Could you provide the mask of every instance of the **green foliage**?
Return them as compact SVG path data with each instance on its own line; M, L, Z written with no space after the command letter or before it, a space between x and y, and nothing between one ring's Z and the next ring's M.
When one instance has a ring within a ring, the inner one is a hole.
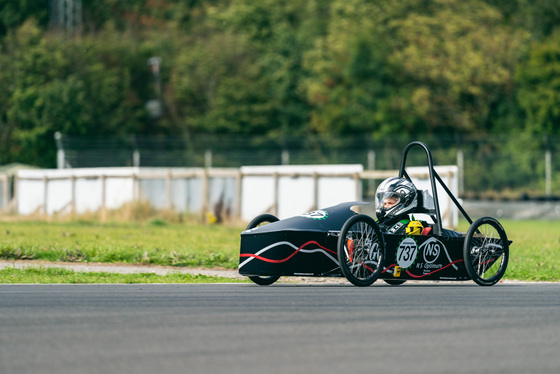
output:
M48 19L48 8L46 3L42 1L30 0L20 0L16 1L10 0L0 0L0 38L6 35L9 30L12 30L18 27L27 20L31 18L35 19L38 23L44 27L47 25Z
M6 110L1 119L7 149L18 155L17 161L52 167L55 161L54 133L58 131L69 134L93 135L104 134L132 134L141 130L145 119L144 102L138 95L146 95L146 91L134 89L131 77L143 74L149 78L147 66L137 61L138 52L131 38L114 39L114 35L109 33L77 41L66 41L57 37L43 36L34 22L26 22L14 33L6 36L4 48L5 53L0 61L0 67L7 72L8 94L1 96L2 105ZM98 42L104 38L108 41L109 47ZM6 162L10 158L0 160Z
M383 26L389 16L384 12L385 4L379 5L360 0L333 1L327 34L318 38L313 47L305 55L304 65L309 72L309 77L302 82L302 87L306 92L308 101L314 106L311 112L310 128L315 132L324 134L364 133L383 126L388 119L380 108L384 107L391 96L390 87L394 78L392 65L387 63L388 41L385 37Z
M518 97L520 104L527 114L526 129L530 134L543 134L556 135L560 134L560 91L560 28L544 40L531 43L531 50L527 61L519 65L516 78L519 84Z
M72 35L49 22L48 4L41 2L0 0L0 113L0 164L17 161L51 168L56 163L54 133L94 136L168 135L183 136L193 144L205 134L263 135L268 138L357 135L375 139L404 135L413 138L436 135L518 134L525 131L541 136L558 134L558 56L560 12L559 1L453 0L280 0L203 0L130 0L82 0L82 28ZM161 56L161 98L164 110L160 118L151 118L145 104L158 96L147 58Z
M309 100L316 105L312 123L318 131L329 133L370 132L387 135L405 131L412 135L442 133L478 133L492 131L491 112L511 91L513 84L513 71L529 35L521 30L514 30L503 24L500 12L482 2L465 2L453 0L432 1L425 7L412 0L403 8L405 2L373 3L362 0L334 2L329 34L318 42L315 49L307 54L307 64L314 74L306 83Z
M432 14L412 14L405 19L396 23L399 37L402 41L402 46L393 53L392 58L404 69L403 73L407 80L415 80L417 86L411 94L412 109L416 110L418 119L426 123L428 131L437 131L481 134L492 130L492 124L488 120L492 108L508 94L513 82L513 70L522 52L522 47L528 39L528 34L514 30L502 24L501 15L496 9L481 2L448 0L442 0L438 9Z
M552 33L559 24L560 18L560 3L556 0L485 0L486 3L498 9L504 15L504 22L516 28L520 28L529 31L535 40L545 38Z

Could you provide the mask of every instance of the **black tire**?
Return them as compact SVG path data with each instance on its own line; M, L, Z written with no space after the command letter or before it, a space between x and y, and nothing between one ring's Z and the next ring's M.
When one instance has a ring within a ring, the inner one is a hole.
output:
M463 255L467 272L474 282L482 286L491 286L497 283L503 276L507 267L509 256L509 243L505 231L501 225L496 219L489 217L481 217L472 224L467 232L464 244Z
M366 215L358 214L348 219L342 227L338 241L337 252L338 260L342 271L346 278L353 284L357 286L368 286L374 283L378 278L382 272L385 255L385 246L382 234L379 227L373 219Z
M250 229L270 223L275 222L279 220L277 217L271 214L261 214L253 219L246 228L246 230ZM264 286L270 285L276 282L281 276L249 276L248 278L256 284Z
M395 286L401 285L402 284L406 282L406 280L402 279L383 279L383 281L390 285Z

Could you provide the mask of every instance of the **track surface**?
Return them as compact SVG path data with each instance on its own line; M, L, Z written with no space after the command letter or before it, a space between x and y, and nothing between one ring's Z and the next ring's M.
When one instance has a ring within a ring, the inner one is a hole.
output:
M379 282L371 287L359 288L348 285L302 285L278 284L264 288L249 284L191 285L0 285L0 373L135 373L363 373L560 373L560 284L503 283L492 287L480 287L470 283L454 284L436 283L406 284L395 288Z

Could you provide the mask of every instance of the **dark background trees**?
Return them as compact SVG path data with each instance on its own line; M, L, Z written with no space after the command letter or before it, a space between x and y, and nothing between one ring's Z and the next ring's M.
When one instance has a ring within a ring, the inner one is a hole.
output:
M57 131L70 135L144 136L169 135L195 140L202 134L283 137L328 136L334 138L350 135L363 136L376 140L403 134L411 138L440 135L451 137L504 135L548 137L560 136L560 28L560 2L553 0L382 0L261 0L133 0L81 0L81 11L73 27L52 21L54 0L48 2L0 0L0 164L18 161L51 168L56 162L53 134ZM148 58L161 57L161 90L156 92ZM147 101L161 99L164 111L155 119L146 108Z

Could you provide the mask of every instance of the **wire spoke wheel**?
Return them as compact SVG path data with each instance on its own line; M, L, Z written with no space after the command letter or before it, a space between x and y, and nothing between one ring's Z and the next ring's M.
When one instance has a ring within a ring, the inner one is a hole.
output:
M368 216L359 214L348 219L343 226L338 241L337 255L341 269L346 278L353 284L357 286L368 286L375 282L380 275L383 268L383 263L385 255L385 247L382 234L378 226L372 218Z
M277 217L271 214L261 214L253 219L247 226L246 230L252 229L256 227L262 226L279 220ZM264 286L274 284L281 276L259 276L255 275L248 278L256 284Z
M506 270L509 257L509 243L505 231L499 222L493 218L489 217L482 217L474 222L468 230L464 244L463 253L466 269L470 277L478 284L484 286L491 286L498 282L503 276Z

